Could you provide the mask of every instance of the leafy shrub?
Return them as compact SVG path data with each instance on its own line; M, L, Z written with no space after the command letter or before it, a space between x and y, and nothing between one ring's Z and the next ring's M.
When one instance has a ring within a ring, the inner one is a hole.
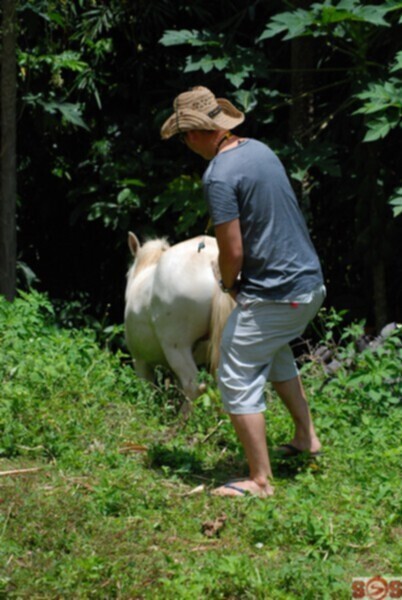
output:
M342 366L334 373L328 375L318 361L307 360L301 369L324 452L317 461L282 461L272 453L276 492L272 498L218 498L200 492L201 482L207 489L230 478L246 464L228 417L224 415L214 383L204 374L207 391L198 398L186 422L178 415L181 397L174 386L165 387L162 372L158 373L159 389L137 379L126 356L100 348L92 329L62 329L46 296L23 293L12 305L0 299L0 442L3 468L25 467L27 456L43 469L26 477L6 477L1 486L0 534L0 597L149 598L238 598L286 600L349 599L352 577L377 573L398 573L400 562L400 539L402 495L400 483L401 444L400 375L396 367L400 362L401 343L398 332L377 348L359 352L355 344L362 330L357 324L342 330L340 315L331 314L332 327L324 328L322 339L331 344ZM284 407L268 390L267 424L270 448L291 439L292 423ZM225 513L225 527L213 538L207 538L201 525Z
M91 443L91 437L103 424L105 413L113 408L113 403L135 397L134 380L131 368L122 368L119 354L114 356L100 349L91 330L67 330L56 327L52 305L45 296L33 292L29 294L22 293L12 305L0 298L0 372L2 395L0 407L0 455L7 456L15 455L28 448L34 449L48 457L58 457L69 452L71 447L79 446L82 450ZM141 385L139 382L139 398Z

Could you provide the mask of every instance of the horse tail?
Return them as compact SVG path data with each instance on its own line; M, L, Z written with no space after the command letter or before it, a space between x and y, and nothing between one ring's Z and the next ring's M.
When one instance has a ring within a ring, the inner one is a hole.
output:
M212 300L212 307L210 323L210 330L208 354L208 360L211 372L214 376L218 367L220 355L220 346L223 330L227 320L235 305L235 302L229 294L222 292L222 291L217 284L214 289Z

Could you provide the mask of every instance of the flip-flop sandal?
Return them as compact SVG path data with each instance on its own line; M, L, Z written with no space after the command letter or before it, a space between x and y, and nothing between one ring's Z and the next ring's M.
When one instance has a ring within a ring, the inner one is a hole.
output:
M245 495L250 494L250 492L231 483L226 483L228 484L224 484L222 487L234 490L238 492L240 492L240 494Z
M315 457L319 456L323 453L320 451L314 452L310 452L305 450L301 450L297 448L291 444L284 444L275 449L275 452L281 456L281 458L286 459L296 457L298 456Z
M221 486L221 487L225 488L232 489L240 493L241 496L255 497L260 498L265 498L265 496L260 496L259 494L255 494L248 490L239 487L231 483L228 483Z
M216 494L216 489L225 488L234 490L240 494L241 496L250 495L251 495L249 491L242 488L238 486L231 482L227 482L229 483L223 484L214 490L213 490L209 493L215 496L225 496L225 494ZM238 480L233 480L236 481L241 481L240 479ZM233 497L237 497L235 496L233 495Z

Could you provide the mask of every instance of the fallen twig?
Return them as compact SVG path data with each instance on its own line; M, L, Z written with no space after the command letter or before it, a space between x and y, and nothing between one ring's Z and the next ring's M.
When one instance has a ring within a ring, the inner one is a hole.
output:
M221 543L221 541L217 539L210 539L205 541L210 543L207 545L200 545L191 549L190 548L190 552L194 552L207 551L211 550L211 545L213 548L213 546Z
M372 542L365 545L360 545L352 543L345 544L348 546L354 549L358 549L363 550L368 549L375 545L375 542Z
M205 443L219 428L224 422L224 421L222 418L215 427L214 429L213 429L203 438L202 443Z
M11 476L23 474L28 474L36 472L43 469L45 467L36 467L34 468L16 469L5 471L0 471L0 477L7 476Z
M149 451L147 447L133 442L126 442L119 448L119 452L125 454L123 453L128 453L132 452L136 453L145 452Z
M187 492L179 494L181 496L190 496L199 493L204 492L205 488L205 485L203 484L200 485Z

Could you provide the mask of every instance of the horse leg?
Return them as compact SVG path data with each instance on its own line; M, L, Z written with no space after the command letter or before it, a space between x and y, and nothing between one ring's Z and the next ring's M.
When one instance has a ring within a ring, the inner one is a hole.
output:
M197 366L202 365L207 366L208 360L209 350L210 344L209 340L203 340L196 342L192 350L192 354L195 362ZM204 383L200 383L198 387L198 393L201 394L205 392L208 386Z
M192 351L193 358L196 365L206 365L208 361L209 340L198 340L194 345Z
M139 377L151 382L153 382L154 378L154 372L153 368L148 365L144 360L139 359L135 359L134 361L134 365L136 373Z
M177 348L169 346L164 346L163 348L166 359L172 369L179 379L182 388L186 398L186 401L182 408L182 412L186 415L189 413L191 406L191 401L198 397L201 392L197 383L198 371L190 347Z

